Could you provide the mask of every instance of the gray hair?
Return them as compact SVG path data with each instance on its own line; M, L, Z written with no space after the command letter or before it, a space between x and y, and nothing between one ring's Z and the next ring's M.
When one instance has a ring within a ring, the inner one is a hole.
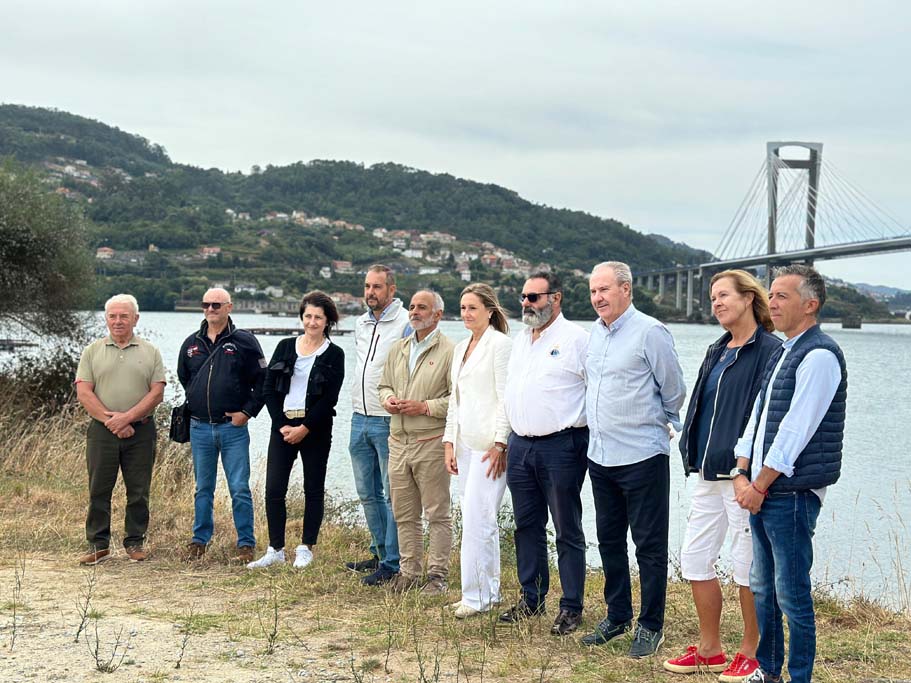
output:
M610 268L614 273L617 284L629 283L632 288L633 280L632 273L629 265L623 262L617 261L606 261L598 264L592 269L592 275L599 270L606 268Z
M792 275L796 275L800 277L801 281L797 288L803 302L812 299L818 300L820 310L826 301L826 289L825 282L821 274L814 268L805 264L792 264L773 270L775 280L776 278Z
M433 298L433 312L443 312L445 304L443 299L440 294L432 290L428 289L421 289L414 293L426 293L430 294Z
M139 314L139 307L137 299L133 295L127 294L118 294L109 298L104 305L104 310L106 313L111 305L120 304L128 304L133 308L134 314Z

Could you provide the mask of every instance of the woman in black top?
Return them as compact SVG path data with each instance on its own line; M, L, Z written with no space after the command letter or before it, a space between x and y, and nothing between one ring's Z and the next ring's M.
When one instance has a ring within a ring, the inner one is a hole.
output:
M704 670L720 672L719 681L735 683L751 675L757 667L758 626L749 581L752 547L748 512L737 505L735 494L740 487L749 486L749 478L737 470L733 450L747 422L769 358L780 347L781 341L774 335L766 291L755 277L741 269L717 273L711 280L712 312L726 333L708 348L691 396L680 444L685 474L696 473L698 480L692 492L691 507L681 554L681 574L690 582L700 624L700 640L683 654L664 663L665 669L678 673L691 673ZM731 553L744 626L740 648L731 662L723 652L720 634L722 594L714 565L727 535L731 536Z
M273 421L268 451L265 500L270 542L264 557L248 564L247 568L259 568L285 561L286 496L291 470L299 453L303 464L305 506L302 540L296 549L293 567L304 568L311 562L324 512L325 478L331 443L333 419L340 389L344 378L344 352L328 338L330 329L340 319L334 303L324 292L314 291L304 296L300 305L300 317L304 334L279 341L268 367L263 388L263 398Z

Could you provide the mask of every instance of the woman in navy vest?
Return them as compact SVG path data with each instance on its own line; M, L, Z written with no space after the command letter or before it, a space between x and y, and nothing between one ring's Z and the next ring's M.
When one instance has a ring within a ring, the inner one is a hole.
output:
M329 339L329 331L340 319L332 298L323 292L315 291L305 294L299 308L303 334L280 341L267 368L262 397L273 420L267 458L265 501L270 543L264 556L246 566L252 570L285 561L286 497L290 475L298 454L302 460L305 504L301 544L296 548L293 566L301 569L310 564L324 513L325 481L336 405L344 377L344 351Z
M681 655L665 662L664 669L678 673L690 673L707 670L721 673L720 681L737 682L746 678L757 668L756 653L759 635L753 598L749 586L749 573L752 557L752 543L748 511L741 508L736 501L733 478L739 475L733 450L750 416L750 410L760 387L766 363L782 342L770 332L774 329L770 316L767 292L755 277L741 269L719 272L711 280L712 313L727 332L708 348L691 397L680 442L685 474L696 473L698 478L692 493L691 508L681 554L681 571L684 578L690 581L700 624L700 641ZM731 551L744 625L741 647L730 662L722 648L720 633L722 594L714 566L729 530L731 538Z

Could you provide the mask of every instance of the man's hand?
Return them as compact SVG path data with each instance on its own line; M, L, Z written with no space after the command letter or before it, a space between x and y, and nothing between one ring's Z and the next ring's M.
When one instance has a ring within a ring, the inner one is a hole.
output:
M459 475L457 460L456 456L455 456L453 444L449 442L444 442L444 451L445 465L448 472L452 475Z
M113 433L121 438L127 438L119 435L127 428L133 429L130 426L133 421L128 414L123 412L105 411L104 414L107 418L104 422L105 427L109 429Z
M118 432L115 432L115 436L121 439L131 438L135 433L134 427L128 424L124 429Z
M758 514L765 497L763 494L758 491L751 485L748 485L736 494L736 499L741 508L746 509L752 514Z
M489 461L490 463L486 472L486 477L496 479L502 475L506 468L507 457L505 449L501 451L497 446L503 444L495 444L495 446L488 450L481 459L481 462Z
M287 425L280 428L279 431L283 436L286 443L293 444L299 444L309 433L309 429L305 425L293 426Z
M241 411L235 412L226 412L225 415L231 418L231 421L234 426L239 427L246 425L250 418L247 414Z
M393 414L399 414L399 399L393 396L388 398L384 404L384 407L388 413Z
M429 410L426 401L400 400L397 403L398 412L408 416L415 416L428 414Z

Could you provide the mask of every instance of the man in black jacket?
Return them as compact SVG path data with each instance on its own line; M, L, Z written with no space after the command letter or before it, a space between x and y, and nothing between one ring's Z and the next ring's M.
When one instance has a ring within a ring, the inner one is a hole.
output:
M201 558L214 532L213 510L218 458L220 452L231 498L238 550L234 559L244 563L252 561L255 544L252 497L249 486L250 469L248 420L258 414L263 405L261 393L266 363L260 345L252 333L236 328L230 317L232 306L230 294L222 288L212 288L205 293L202 303L205 318L199 330L183 342L179 356L177 373L187 397L191 415L191 443L196 483L193 538L187 547L189 559Z

